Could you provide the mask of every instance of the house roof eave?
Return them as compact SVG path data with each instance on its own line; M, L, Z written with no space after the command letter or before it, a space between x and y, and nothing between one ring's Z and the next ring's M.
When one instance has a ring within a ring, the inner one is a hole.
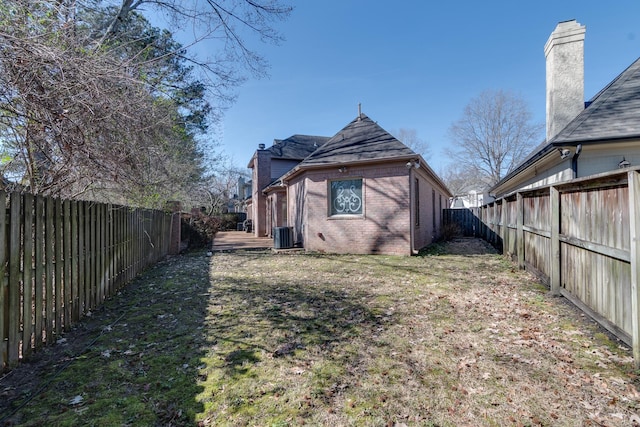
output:
M422 170L426 171L428 176L438 184L441 188L447 195L447 197L453 197L453 195L446 185L442 180L433 170L423 158L422 156L419 156L420 160L420 167L418 170L422 169Z
M506 175L503 179L493 186L489 188L488 192L492 195L498 194L503 192L507 189L536 175L536 168L542 164L559 163L564 160L556 154L557 147L552 144L549 144L528 160L519 167L510 173Z
M419 154L414 154L412 155L407 155L387 158L371 159L347 162L336 162L317 164L298 165L278 179L278 181L282 181L286 183L288 181L305 171L326 169L331 168L362 166L367 166L372 164L394 162L399 162L420 159L421 163L426 165L426 163ZM432 172L430 168L428 169Z
M609 138L605 139L569 140L564 140L558 141L553 139L534 155L524 162L517 168L513 171L505 176L502 180L489 189L490 194L496 194L501 187L505 187L505 185L528 171L533 167L538 167L542 159L553 153L558 149L566 147L577 147L578 145L591 146L601 144L631 142L638 141L640 136L634 137ZM558 163L562 160L560 159Z
M286 191L286 185L282 184L273 184L268 186L261 192L265 195L267 195L276 192L282 191Z
M254 153L249 162L247 165L248 170L249 169L252 169L254 167L254 163L257 156L257 152L254 152Z

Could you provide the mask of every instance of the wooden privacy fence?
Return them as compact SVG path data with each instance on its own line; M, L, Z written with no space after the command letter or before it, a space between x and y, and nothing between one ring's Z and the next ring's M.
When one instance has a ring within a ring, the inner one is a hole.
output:
M482 229L482 224L478 216L479 208L459 208L457 209L443 209L443 220L444 224L453 224L457 225L461 234L465 237L479 237Z
M541 188L520 191L481 207L478 214L481 221L481 235L518 262L519 266L535 273L549 285L552 293L563 295L618 337L632 347L636 365L640 367L640 265L640 168L632 168L574 180Z
M82 201L72 201L15 193L0 192L0 357L3 370L13 365L36 349L55 342L56 337L91 310L95 308L146 267L156 262L168 254L173 225L171 212L141 209Z

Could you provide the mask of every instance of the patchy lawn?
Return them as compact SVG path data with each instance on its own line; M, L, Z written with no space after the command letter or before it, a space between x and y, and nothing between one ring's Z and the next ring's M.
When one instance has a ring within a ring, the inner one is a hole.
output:
M251 252L219 253L208 259L202 252L174 258L147 272L49 349L0 379L0 425L116 425L291 426L295 425L358 426L531 426L629 426L639 422L640 400L638 381L629 350L608 336L563 299L548 296L547 289L478 240L460 240L432 251L438 256L402 257Z

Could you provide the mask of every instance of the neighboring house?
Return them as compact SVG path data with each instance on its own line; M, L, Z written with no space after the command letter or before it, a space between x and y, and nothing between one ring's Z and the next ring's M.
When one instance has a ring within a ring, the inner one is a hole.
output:
M247 200L251 200L251 193L252 187L251 180L246 180L243 176L239 176L237 180L236 185L236 192L231 202L233 209L228 212L238 212L247 213Z
M451 193L422 158L362 113L330 139L317 147L302 161L278 178L265 185L266 179L260 180L261 173L259 158L265 150L258 150L249 164L253 169L253 202L266 195L264 207L252 209L254 222L266 224L261 230L256 229L256 235L267 235L276 227L292 227L292 242L306 250L336 253L376 253L408 255L413 254L436 239L440 233L442 209L446 207Z
M474 208L479 207L483 205L483 196L482 192L472 190L467 193L460 195L456 195L451 198L450 208L453 209Z
M521 164L488 191L493 196L498 198L518 190L536 187L613 170L620 167L640 165L640 58L632 64L588 102L584 103L584 45L585 27L573 20L559 23L545 46L547 78L547 136L545 141Z
M294 135L284 140L276 139L271 147L265 148L265 144L261 144L250 161L247 167L252 169L251 191L246 202L246 210L248 217L252 222L253 230L256 236L271 236L273 223L281 224L286 222L286 211L276 208L277 203L272 205L273 200L267 201L267 196L262 192L265 188L296 166L305 158L329 140L330 137L302 135Z

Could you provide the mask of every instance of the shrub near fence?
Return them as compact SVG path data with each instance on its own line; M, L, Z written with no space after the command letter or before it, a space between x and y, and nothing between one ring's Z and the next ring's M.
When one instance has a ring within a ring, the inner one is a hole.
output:
M520 191L481 207L478 215L481 222L481 236L495 245L518 262L519 266L535 273L549 285L552 293L563 295L626 343L632 346L636 366L640 366L640 166L530 190Z
M0 193L0 218L0 361L3 370L14 365L33 351L54 342L59 335L90 310L94 309L142 270L168 254L173 221L171 212L140 209L82 201L72 201L15 193Z

